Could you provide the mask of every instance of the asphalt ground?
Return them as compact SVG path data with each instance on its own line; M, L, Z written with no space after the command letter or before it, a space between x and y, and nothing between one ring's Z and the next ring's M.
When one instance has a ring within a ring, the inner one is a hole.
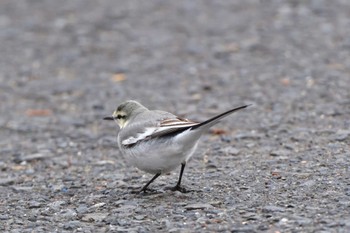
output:
M350 2L345 0L280 1L276 0L220 1L162 1L64 0L60 1L38 0L1 0L0 6L0 231L5 232L303 232L350 232L350 15ZM182 184L195 191L188 193L172 192L165 188L176 184L179 169L161 177L151 186L159 192L148 195L134 195L131 191L144 185L152 176L127 165L118 149L116 142L117 126L101 119L105 116L111 114L118 104L128 99L138 100L149 108L166 110L193 120L201 121L229 109L245 104L253 105L224 120L203 136L198 149L186 168Z

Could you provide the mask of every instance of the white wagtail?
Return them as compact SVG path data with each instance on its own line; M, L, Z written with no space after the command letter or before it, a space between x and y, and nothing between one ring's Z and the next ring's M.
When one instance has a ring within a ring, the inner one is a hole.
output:
M173 170L181 164L181 170L177 184L171 189L186 193L186 188L181 187L181 181L186 163L193 154L197 146L199 139L204 132L223 118L238 110L246 108L247 105L232 109L200 123L194 122L184 118L179 117L168 112L157 110L150 110L139 103L135 101L129 100L118 106L111 116L103 118L106 120L114 120L119 125L120 129L117 138L118 145L122 153L131 164L144 171L155 175L139 192L145 192L150 184L159 176Z

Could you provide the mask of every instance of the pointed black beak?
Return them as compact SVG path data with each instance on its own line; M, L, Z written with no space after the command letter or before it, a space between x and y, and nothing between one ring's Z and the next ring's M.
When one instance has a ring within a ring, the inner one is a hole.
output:
M114 120L114 118L110 116L106 117L104 117L103 120Z

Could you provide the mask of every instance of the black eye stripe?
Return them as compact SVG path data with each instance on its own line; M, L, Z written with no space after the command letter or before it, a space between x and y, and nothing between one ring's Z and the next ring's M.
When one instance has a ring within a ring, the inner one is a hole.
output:
M117 119L125 119L127 117L124 115L117 115Z

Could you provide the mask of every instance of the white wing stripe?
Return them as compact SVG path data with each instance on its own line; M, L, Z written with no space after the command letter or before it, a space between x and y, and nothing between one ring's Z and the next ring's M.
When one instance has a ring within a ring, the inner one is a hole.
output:
M191 126L197 125L197 123L179 123L177 124L161 125L161 129L160 127L161 130L166 129L175 128L179 128Z
M126 146L132 144L136 143L143 140L149 136L150 136L155 132L157 128L152 127L150 128L145 128L145 132L141 133L139 133L134 137L132 136L122 141L122 145Z
M198 123L190 121L186 119L182 119L179 118L175 119L167 119L165 120L160 123L160 127L175 126L184 126L182 127L190 126L198 124Z

